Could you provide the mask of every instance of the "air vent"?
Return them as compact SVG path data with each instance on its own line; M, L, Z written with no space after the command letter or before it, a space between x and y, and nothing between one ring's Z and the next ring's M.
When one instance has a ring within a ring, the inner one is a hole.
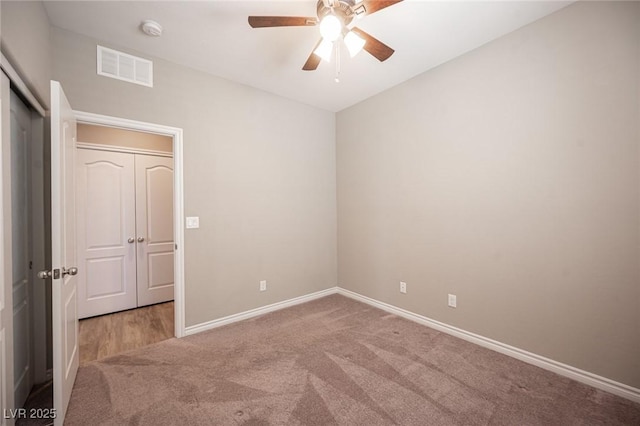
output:
M153 63L148 60L97 45L97 74L100 75L150 87L153 87Z

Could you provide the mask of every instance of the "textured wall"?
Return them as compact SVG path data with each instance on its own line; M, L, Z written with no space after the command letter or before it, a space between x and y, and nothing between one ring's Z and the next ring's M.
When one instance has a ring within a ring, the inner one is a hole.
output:
M640 387L639 164L640 2L579 2L346 110L337 114L338 229L339 285L359 293L635 387ZM458 308L447 308L447 293L457 294ZM408 295L399 294L399 281L407 281Z

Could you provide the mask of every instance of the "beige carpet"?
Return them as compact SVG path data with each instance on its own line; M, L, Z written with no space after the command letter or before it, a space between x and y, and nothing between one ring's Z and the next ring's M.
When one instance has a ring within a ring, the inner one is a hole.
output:
M80 368L68 411L66 425L134 425L420 425L593 425L605 424L640 425L640 405L584 385L338 295L332 296L182 339L174 339L91 363Z

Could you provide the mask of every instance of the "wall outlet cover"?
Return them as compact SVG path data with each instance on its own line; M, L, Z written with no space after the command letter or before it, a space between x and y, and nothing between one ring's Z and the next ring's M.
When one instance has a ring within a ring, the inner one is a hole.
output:
M199 217L186 217L186 228L189 229L194 229L199 228Z
M448 294L448 306L454 308L458 307L457 306L457 296L452 294Z

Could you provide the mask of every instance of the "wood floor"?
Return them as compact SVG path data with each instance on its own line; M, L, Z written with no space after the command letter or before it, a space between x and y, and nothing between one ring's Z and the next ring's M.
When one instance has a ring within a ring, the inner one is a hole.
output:
M80 362L81 364L100 359L126 351L139 348L144 346L174 337L174 302L168 302L146 307L81 320L79 326Z

